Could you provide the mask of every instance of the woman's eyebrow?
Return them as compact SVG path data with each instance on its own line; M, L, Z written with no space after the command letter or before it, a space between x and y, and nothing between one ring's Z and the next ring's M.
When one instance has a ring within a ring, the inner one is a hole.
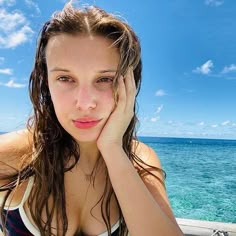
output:
M66 72L70 72L70 70L63 68L57 67L53 67L53 68L48 71L50 72L61 71Z
M49 72L61 71L64 72L70 72L70 70L64 68L56 67L51 68L53 69L49 69ZM98 73L107 73L112 72L116 73L118 71L115 69L106 69L102 70L98 70Z
M105 70L100 70L97 72L101 73L105 73L112 72L116 73L118 71L114 69L107 69Z

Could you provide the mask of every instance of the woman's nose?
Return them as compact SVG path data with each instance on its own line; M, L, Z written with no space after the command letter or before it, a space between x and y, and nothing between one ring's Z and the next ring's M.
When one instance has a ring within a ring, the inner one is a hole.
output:
M91 87L82 85L77 89L76 94L76 108L80 110L89 110L94 109L97 105L96 96L95 92Z

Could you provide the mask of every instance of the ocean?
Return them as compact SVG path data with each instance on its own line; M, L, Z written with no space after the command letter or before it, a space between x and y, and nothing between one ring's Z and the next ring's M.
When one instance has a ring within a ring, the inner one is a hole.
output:
M173 210L176 217L203 220L236 223L236 140L204 139L182 138L168 138L146 137L139 137L141 141L149 145L155 150L161 161L162 167L167 174L166 185L168 196Z
M203 220L236 223L236 140L204 139L180 138L167 138L145 137L140 137L140 140L152 147L156 152L161 160L162 166L167 175L166 182L167 193L173 210L176 217Z

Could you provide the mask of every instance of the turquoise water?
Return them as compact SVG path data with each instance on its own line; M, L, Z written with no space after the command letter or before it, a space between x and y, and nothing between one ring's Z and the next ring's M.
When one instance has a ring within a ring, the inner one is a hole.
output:
M146 138L141 138L141 140L150 145L157 153L161 161L163 169L167 172L166 186L168 194L174 213L176 217L204 220L227 222L236 223L236 141L224 140L191 139L161 138Z

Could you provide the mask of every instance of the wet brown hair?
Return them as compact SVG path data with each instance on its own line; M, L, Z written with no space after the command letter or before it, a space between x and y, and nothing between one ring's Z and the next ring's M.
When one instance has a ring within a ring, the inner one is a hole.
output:
M11 178L16 180L11 182L11 186L6 186L9 192L19 183L26 179L31 175L34 175L34 186L28 200L31 215L39 230L41 235L53 235L52 228L52 219L56 214L57 230L57 235L65 235L68 228L68 222L66 212L66 205L64 181L64 173L74 167L77 163L79 159L79 146L71 136L63 129L56 116L47 83L47 68L45 52L48 42L50 38L61 34L77 35L100 36L110 39L113 43L112 45L117 48L120 56L119 64L117 70L116 79L120 75L124 75L130 66L133 67L136 86L138 95L140 88L142 67L140 41L130 26L125 22L119 18L95 6L80 8L74 8L69 2L62 10L55 13L50 20L45 23L41 31L38 41L34 65L30 78L29 89L30 96L33 106L34 114L29 123L30 130L33 130L33 153L30 153L33 157L30 164ZM141 165L145 164L135 153L133 145L133 139L136 139L135 128L137 121L135 103L134 110L134 115L123 137L123 147L130 161L134 162L140 167L139 171L152 174ZM111 198L114 194L109 178L107 169L105 169L106 181L103 193L101 197L101 213L107 228L109 236L111 235L110 212L110 204ZM128 235L128 230L120 208L120 220L119 235ZM42 221L42 213L46 210L46 222ZM96 164L92 176L94 179L96 176ZM116 84L114 84L114 97L116 100ZM3 206L5 204L8 194L5 199ZM1 219L5 219L3 213Z

